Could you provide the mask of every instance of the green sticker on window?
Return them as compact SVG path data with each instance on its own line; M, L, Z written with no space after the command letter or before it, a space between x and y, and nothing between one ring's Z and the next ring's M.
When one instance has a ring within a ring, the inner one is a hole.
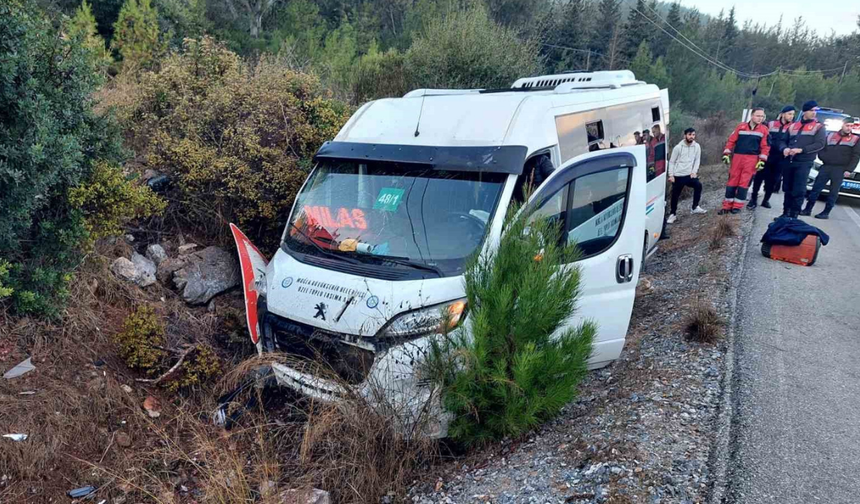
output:
M390 212L396 211L403 198L404 190L396 188L382 188L380 191L375 203L372 209Z

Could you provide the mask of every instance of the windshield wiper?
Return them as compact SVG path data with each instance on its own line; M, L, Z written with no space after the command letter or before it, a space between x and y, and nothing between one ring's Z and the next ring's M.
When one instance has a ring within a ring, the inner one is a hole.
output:
M312 239L302 230L292 222L290 222L290 226L301 234L305 238L307 242L315 248L322 254L326 256L334 258L352 264L360 264L360 262L355 259L351 258L347 256L336 254L330 251L324 249Z
M440 278L445 276L440 268L423 263L410 260L407 258L388 256L374 256L380 260L402 265L435 273Z

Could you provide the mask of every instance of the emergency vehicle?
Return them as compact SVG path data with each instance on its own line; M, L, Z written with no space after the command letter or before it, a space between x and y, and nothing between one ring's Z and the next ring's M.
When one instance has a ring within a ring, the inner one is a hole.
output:
M668 92L636 79L630 70L552 75L519 79L507 89L417 89L400 98L375 100L358 109L333 140L324 144L315 155L315 166L297 196L277 252L269 262L237 228L231 225L240 255L250 337L262 356L271 353L324 360L339 379L331 379L273 357L272 370L279 384L321 401L336 401L350 390L395 408L401 416L417 415L433 399L429 382L417 372L431 342L445 322L455 331L468 327L463 274L470 256L492 250L499 242L508 207L523 197L521 188L531 175L526 167L539 156L548 156L554 169L529 198L537 214L559 222L568 240L576 242L581 250L582 289L572 326L588 318L599 326L589 367L599 368L618 358L624 346L642 261L655 250L663 226L666 174L647 167L646 146L637 144L634 133L659 125L665 133L669 120ZM436 422L425 435L445 436L448 423L436 400Z

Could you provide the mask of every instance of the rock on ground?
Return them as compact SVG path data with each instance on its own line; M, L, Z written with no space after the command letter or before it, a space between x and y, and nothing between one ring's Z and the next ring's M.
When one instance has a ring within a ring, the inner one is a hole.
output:
M132 261L137 271L138 279L135 283L142 287L146 287L155 283L156 281L156 263L140 254L135 252L132 256Z
M153 261L157 267L163 261L167 259L168 255L162 246L158 244L151 244L147 246L146 253L146 257Z
M182 290L182 298L190 304L203 304L207 302L213 297L233 287L239 285L240 281L237 262L232 254L218 247L211 246L197 252L185 256L186 264L175 272L173 276L174 283L177 288Z
M141 287L145 287L155 283L156 268L154 263L140 254L134 253L131 260L124 257L117 258L111 265L111 271L118 277L122 279L136 284Z
M158 281L165 285L169 285L175 272L183 267L187 264L186 258L181 257L179 258L167 258L158 264L156 276Z

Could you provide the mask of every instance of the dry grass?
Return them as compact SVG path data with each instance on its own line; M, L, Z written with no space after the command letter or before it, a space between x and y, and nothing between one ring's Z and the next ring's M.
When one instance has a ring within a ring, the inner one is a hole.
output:
M730 215L728 214L718 217L710 234L710 250L721 249L726 239L737 235L737 225L736 220Z
M703 343L713 343L717 341L721 335L724 322L710 302L701 298L697 298L692 304L685 320L685 324L687 335L691 340Z

